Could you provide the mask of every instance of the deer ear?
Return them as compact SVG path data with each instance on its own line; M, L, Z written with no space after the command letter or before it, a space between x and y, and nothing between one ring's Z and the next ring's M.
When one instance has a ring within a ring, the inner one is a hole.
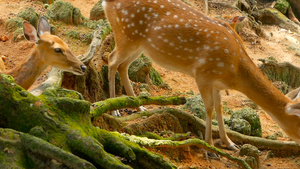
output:
M41 17L39 21L38 28L38 33L39 35L43 35L43 34L47 33L51 34L50 31L51 28L49 22L43 17Z
M239 23L243 21L246 17L247 16L241 16L243 17L238 17L238 20L237 18L236 23Z
M37 42L39 39L39 37L38 37L36 29L29 23L29 22L25 21L23 23L23 30L25 38L29 41L32 41Z
M232 23L238 22L237 21L239 18L239 16L236 16L232 18L228 21Z
M296 115L300 117L300 103L298 102L299 103L289 104L286 106L286 113L292 115Z
M300 87L298 88L293 90L285 95L287 97L293 100L294 101L298 100L300 97Z

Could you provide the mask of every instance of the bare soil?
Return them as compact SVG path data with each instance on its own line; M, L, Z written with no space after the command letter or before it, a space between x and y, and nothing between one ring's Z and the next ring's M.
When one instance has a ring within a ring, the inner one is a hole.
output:
M258 59L265 59L271 56L275 58L280 62L290 62L297 66L300 66L299 51L294 50L292 43L296 39L300 41L300 34L293 33L275 26L263 26L270 38L266 39L256 36L252 30L245 28L240 34L245 44L246 49L249 55L255 63L259 64ZM32 7L42 15L45 11L44 6L33 0L0 0L0 36L8 35L9 40L5 42L0 41L0 56L4 55L7 58L5 64L8 70L12 68L28 56L33 46L31 42L23 41L16 43L12 41L12 33L5 30L5 21L10 18L15 16L19 12L23 10L27 7ZM215 160L207 160L202 151L195 148L189 149L178 149L172 150L156 149L152 150L163 155L170 160L180 168L238 168L227 159ZM155 90L151 91L151 95L162 95L183 94L193 91L195 94L199 93L193 79L186 75L176 72L169 71L154 64L154 68L162 75L164 81L169 84L172 90ZM280 168L291 169L300 168L300 156L281 158L271 158L265 159L267 152L263 151L260 156L261 164L261 168ZM278 136L278 140L290 140L287 136L270 117L270 116L260 109L256 109L261 119L263 133L263 137L279 132L283 133L282 137ZM231 90L228 96L223 93L223 101L226 101L228 106L233 109L239 109L245 106L249 103L249 99L241 93ZM79 8L84 16L89 17L89 13L92 8L98 1L96 0L65 0L72 3L74 6ZM69 44L75 55L79 55L84 53L88 44L82 44L75 40L62 36L63 32L59 32L58 35ZM211 9L210 13L210 17L221 17L240 15L239 13L232 13L232 11L221 9ZM203 0L189 0L195 7L203 11ZM34 86L39 84L46 78L46 71L36 82ZM67 29L73 29L73 26L63 25ZM238 154L230 151L223 150L234 154L238 157Z

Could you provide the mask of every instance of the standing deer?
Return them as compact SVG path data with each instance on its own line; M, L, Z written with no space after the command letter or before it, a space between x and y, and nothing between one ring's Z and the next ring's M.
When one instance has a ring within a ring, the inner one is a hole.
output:
M130 83L128 76L128 66L142 53L151 58L162 67L187 74L195 79L205 105L206 113L206 124L205 141L213 146L212 131L212 119L213 109L216 110L221 140L230 149L236 150L238 148L228 137L225 130L222 109L220 90L233 89L237 90L243 93L266 111L293 140L300 144L300 103L291 100L278 91L256 66L247 54L242 41L238 34L226 23L222 21L210 18L178 0L104 0L102 4L107 18L114 33L116 47L110 55L108 60L109 68L109 85L110 97L115 97L115 75L118 70L128 96L134 96L134 92Z
M24 35L27 40L35 42L36 44L28 58L23 60L19 65L12 69L2 71L1 73L10 75L14 78L16 83L25 89L29 89L30 87L41 74L49 65L57 68L62 70L70 72L76 75L83 75L87 67L72 53L67 44L58 37L50 34L50 26L47 20L43 17L41 17L38 26L38 31L29 23L25 21L23 24Z

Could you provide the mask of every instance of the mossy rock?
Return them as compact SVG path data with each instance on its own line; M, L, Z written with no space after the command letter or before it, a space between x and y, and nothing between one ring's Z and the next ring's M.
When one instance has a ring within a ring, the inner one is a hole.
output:
M67 2L59 0L57 1L56 1L51 5L47 8L47 12L46 13L47 17L48 17L54 20L55 21L59 21L63 22L67 24L72 24L73 22L73 12L74 8L72 4L69 2Z
M78 25L82 23L83 19L83 14L82 16L81 12L79 8L74 8L73 11L73 23L74 25Z
M289 9L290 5L286 0L277 0L275 5L274 8L275 8L281 12L281 13L286 14L288 9Z
M12 32L13 32L19 28L22 28L23 27L23 23L24 19L20 17L14 17L10 19L5 22L5 26L7 31Z
M183 108L188 110L196 114L194 115L200 118L205 120L206 116L206 113L204 103L202 99L201 94L200 96L199 94L194 97L190 98L188 98L186 103L183 107ZM234 113L233 112L233 110L228 107L226 103L224 103L223 106L223 113L230 114ZM225 122L225 119L224 120Z
M128 73L129 75L130 80L137 82L146 83L151 84L151 83L157 86L161 85L163 82L161 77L159 73L152 67L152 63L150 59L147 57L143 55L140 56L142 57L140 57L133 62L129 67Z
M251 135L251 126L249 122L245 120L240 118L235 118L237 119L232 119L231 122L231 129L245 135Z
M249 156L253 157L257 160L259 160L259 152L258 148L252 145L248 144L244 144L241 148L239 154L241 156Z
M152 67L152 63L149 58L142 55L142 56L135 60L129 67L128 74L129 74L129 78L133 81L138 82L145 83L149 82L146 80L150 80L149 78L149 74Z
M277 63L272 61L267 60L260 64L259 67L260 69L268 79L272 82L277 81L281 81L293 88L296 88L300 86L300 78L298 78L298 77L300 73L300 68L295 66L290 63L286 62L281 63Z
M90 12L90 20L94 20L105 19L105 16L104 11L102 5L103 0L101 0L97 2L93 7Z
M260 120L259 115L252 109L248 107L244 107L243 109L238 110L233 113L230 120L233 121L235 119L243 119L247 121L251 126L251 136L255 136L262 137L262 132Z
M187 109L194 113L195 115L196 116L202 119L205 119L206 117L206 113L204 103L202 99L201 95L197 95L196 97L188 98L186 104L182 107L185 109Z
M152 67L150 70L149 75L152 82L155 86L160 86L164 83L162 78L160 74Z
M22 26L21 28L18 28L15 32L14 30L13 36L13 40L14 42L18 42L25 39L24 34Z
M39 19L39 14L35 12L35 10L34 9L30 7L31 8L27 8L23 11L19 12L17 16L24 19L25 20L29 22L30 22L30 24L36 27L37 27Z

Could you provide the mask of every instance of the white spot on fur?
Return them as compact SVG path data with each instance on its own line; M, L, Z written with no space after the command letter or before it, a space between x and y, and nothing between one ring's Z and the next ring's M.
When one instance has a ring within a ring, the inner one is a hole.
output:
M216 65L219 67L224 67L224 63L222 62L220 62Z

